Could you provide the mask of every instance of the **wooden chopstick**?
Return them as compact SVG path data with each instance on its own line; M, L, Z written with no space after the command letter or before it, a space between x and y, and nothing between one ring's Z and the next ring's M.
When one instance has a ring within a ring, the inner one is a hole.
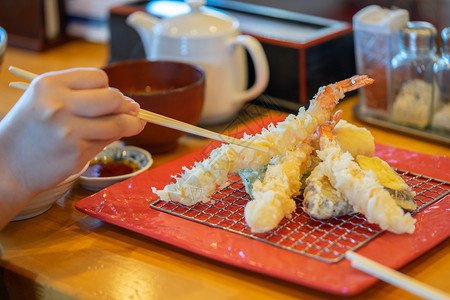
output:
M200 136L224 142L233 144L252 149L267 153L268 151L267 147L252 144L246 141L221 134L211 131L161 115L141 109L138 115L138 117L151 123L178 130ZM32 80L39 75L33 73L16 67L10 66L8 70L17 75L26 79ZM20 89L25 90L28 88L29 84L25 82L10 82L9 86Z
M39 75L34 73L12 66L10 66L8 70L14 74L25 79L32 80L38 76ZM16 88L18 89L25 90L29 87L29 83L23 82L10 82L8 86Z
M198 127L173 119L148 111L141 109L139 113L140 118L149 122L167 127L185 132L204 137L220 141L237 145L248 148L268 153L267 147L263 147L258 145L254 145L246 141L228 136L224 135L211 131Z
M440 290L419 281L397 271L387 267L349 250L346 252L345 257L351 261L351 265L356 268L380 279L386 282L408 291L426 299L450 299L450 295Z
M11 87L17 88L18 89L25 90L29 87L29 83L23 82L10 82L9 85Z
M32 80L38 76L38 74L33 73L13 66L10 66L9 69L9 71L18 76L29 80Z

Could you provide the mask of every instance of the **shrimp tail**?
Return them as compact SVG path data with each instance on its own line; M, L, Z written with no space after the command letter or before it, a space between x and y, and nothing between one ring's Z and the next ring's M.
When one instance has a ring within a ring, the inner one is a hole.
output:
M336 84L342 88L344 93L358 89L365 86L370 85L374 82L374 79L373 79L366 75L356 75L352 77L341 81Z
M334 139L332 132L333 129L342 118L343 114L343 110L337 110L335 113L327 122L322 125L317 127L316 133L319 137L321 136L325 136L330 140Z

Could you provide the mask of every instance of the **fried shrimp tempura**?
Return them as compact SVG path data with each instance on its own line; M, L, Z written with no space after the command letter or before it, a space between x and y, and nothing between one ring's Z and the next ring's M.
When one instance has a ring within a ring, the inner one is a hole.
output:
M254 199L248 203L245 208L245 218L247 223L253 232L258 233L265 232L274 228L279 224L283 217L291 218L291 214L296 208L296 204L293 198L300 194L300 189L302 185L301 178L316 161L312 162L318 157L312 155L312 151L316 149L311 144L318 139L317 135L313 134L304 142L295 149L287 152L285 156L274 158L268 166L263 182L256 180L253 184L252 194ZM343 111L340 111L331 117L330 129L336 125L340 120Z
M290 218L292 213L296 208L296 202L292 199L300 193L301 177L306 171L311 163L311 154L313 147L308 143L304 143L295 149L280 157L275 157L267 168L263 183L257 179L253 184L252 192L254 200L248 202L245 208L245 220L253 232L258 233L265 232L276 227L284 217Z
M187 205L192 205L199 202L209 202L211 194L215 191L217 187L225 184L229 173L235 173L243 168L255 168L267 164L272 157L284 154L309 137L318 127L329 119L338 101L343 98L345 93L372 83L373 79L363 76L354 76L354 77L320 88L307 110L300 108L298 115L289 115L286 119L275 126L271 124L267 129L263 129L261 134L257 134L253 136L245 135L243 140L269 148L269 154L247 148L243 149L239 146L226 144L212 151L210 157L201 162L197 162L191 169L184 168L184 174L174 178L176 182L166 185L163 190L151 189L163 200L180 202Z
M378 224L381 228L398 234L405 233L412 233L414 230L414 220L409 213L405 214L401 208L397 206L395 201L388 192L378 181L375 174L371 171L363 171L355 161L350 153L344 153L334 139L329 124L325 124L319 127L320 137L320 146L321 150L316 152L323 162L319 166L323 174L327 176L334 188L338 191L352 204L354 211L364 214L369 222Z

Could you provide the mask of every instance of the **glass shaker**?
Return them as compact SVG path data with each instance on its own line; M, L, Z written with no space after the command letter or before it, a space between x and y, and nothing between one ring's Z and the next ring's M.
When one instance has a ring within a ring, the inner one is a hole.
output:
M365 74L376 80L376 84L371 85L358 90L359 96L359 111L362 115L371 116L382 119L388 119L389 115L388 111L389 97L390 73L391 75L390 63L394 55L398 52L398 48L394 33L398 30L405 27L409 19L409 14L407 10L401 9L390 9L375 5L369 5L356 13L353 17L353 26L356 61L356 65L358 74Z
M434 26L427 22L408 22L406 27L399 31L399 46L400 52L394 56L391 62L392 70L392 86L390 101L390 115L391 121L407 126L423 129L430 125L434 100L436 92L436 83L433 70L434 64L438 61L438 57L436 53L436 30Z
M437 63L435 64L434 69L436 76L438 91L437 103L435 106L435 110L433 116L432 126L436 129L450 131L450 27L446 27L448 28L443 29L441 34L442 40L441 56Z

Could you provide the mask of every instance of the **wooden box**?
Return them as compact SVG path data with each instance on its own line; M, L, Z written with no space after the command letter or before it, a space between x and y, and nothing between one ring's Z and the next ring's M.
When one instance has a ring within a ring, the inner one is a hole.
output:
M8 35L8 44L11 46L37 51L41 51L58 44L62 43L65 39L65 23L64 0L2 0L0 3L0 26L4 28Z

